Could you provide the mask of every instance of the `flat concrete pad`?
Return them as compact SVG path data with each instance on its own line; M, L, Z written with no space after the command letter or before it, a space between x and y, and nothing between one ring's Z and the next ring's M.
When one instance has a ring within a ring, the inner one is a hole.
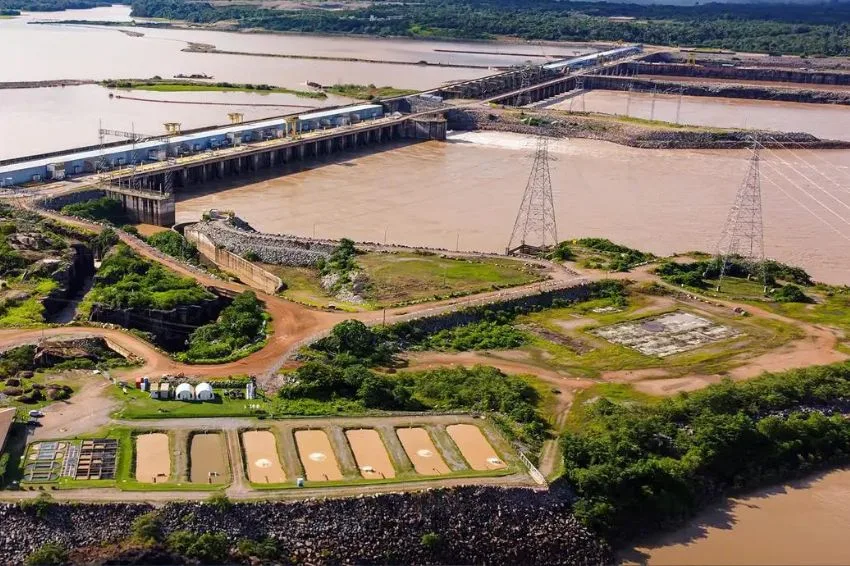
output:
M592 333L611 342L631 348L649 356L664 357L695 349L711 343L737 336L739 332L735 329L683 311L677 311L656 317L630 322L621 323L594 330Z

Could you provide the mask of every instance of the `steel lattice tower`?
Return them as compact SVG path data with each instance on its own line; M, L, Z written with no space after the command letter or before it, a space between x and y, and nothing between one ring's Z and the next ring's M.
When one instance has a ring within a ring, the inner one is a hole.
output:
M533 164L506 251L510 254L518 252L529 252L541 251L557 245L558 241L552 188L549 167L548 138L539 135Z
M733 258L739 258L758 267L765 284L763 227L759 143L754 141L752 154L746 176L736 195L735 201L730 211L718 248L718 260L721 264L717 290L720 291L720 286Z

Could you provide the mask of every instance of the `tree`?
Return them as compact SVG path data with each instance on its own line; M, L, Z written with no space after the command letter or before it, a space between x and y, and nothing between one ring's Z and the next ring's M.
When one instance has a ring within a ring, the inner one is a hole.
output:
M374 344L375 338L373 333L363 322L356 320L346 320L336 325L332 331L332 335L336 342L338 352L349 353L359 358L363 358L367 357L371 354Z

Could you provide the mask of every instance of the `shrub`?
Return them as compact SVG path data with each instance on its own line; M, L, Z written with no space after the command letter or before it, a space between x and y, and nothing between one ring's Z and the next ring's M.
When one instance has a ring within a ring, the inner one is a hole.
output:
M423 534L420 540L420 543L422 547L430 551L434 551L441 547L443 542L442 536L440 534L433 532L430 532Z
M180 234L172 230L165 230L157 233L147 238L147 243L161 251L176 258L192 263L198 263L199 259L199 253L197 247L192 243L188 241Z
M149 512L138 517L133 521L132 528L133 538L139 543L148 545L159 541L161 536L161 525L157 513L153 512Z
M237 296L231 304L222 311L217 321L200 327L193 331L189 338L189 348L177 356L181 361L194 362L202 361L206 362L229 358L238 352L260 342L265 335L265 326L266 316L263 304L252 291L246 291Z
M773 298L778 302L789 303L787 302L804 303L809 303L813 302L811 298L805 294L801 288L793 284L786 284L779 289L773 294Z
M232 505L232 503L224 492L216 492L209 497L206 502L208 504L223 512L229 510Z
M40 519L43 519L51 509L53 504L53 498L47 492L43 492L33 499L24 499L19 502L19 506L23 511L31 514Z
M96 221L105 221L115 225L120 226L128 223L129 219L120 201L106 197L95 199L67 205L62 208L62 214L83 218Z
M244 260L251 262L255 262L260 260L260 258L258 254L252 250L250 250L245 252L242 256Z
M252 557L264 560L272 560L279 557L279 547L277 541L272 538L268 537L258 541L251 539L244 539L238 542L237 548L240 554L245 557Z
M68 553L64 546L55 542L49 542L44 544L28 556L24 562L26 566L51 566L60 565L66 563L68 559Z

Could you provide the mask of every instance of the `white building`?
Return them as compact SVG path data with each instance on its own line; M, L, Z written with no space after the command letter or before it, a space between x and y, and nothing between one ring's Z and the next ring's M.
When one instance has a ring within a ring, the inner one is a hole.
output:
M188 383L182 383L177 386L175 393L175 397L177 400L186 401L195 400L195 393L194 389L192 385Z
M195 389L195 396L197 400L202 401L212 401L215 396L212 388L209 383L204 382L197 385Z

